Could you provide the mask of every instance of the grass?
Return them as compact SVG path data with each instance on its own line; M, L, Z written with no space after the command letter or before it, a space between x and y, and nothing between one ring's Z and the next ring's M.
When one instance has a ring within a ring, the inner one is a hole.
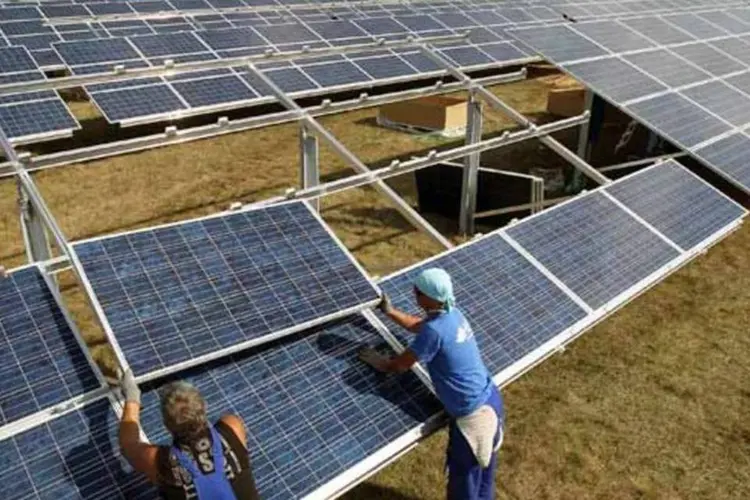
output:
M563 355L555 356L505 390L508 417L506 439L497 481L501 498L535 499L604 498L750 498L750 425L746 416L750 403L747 325L750 299L750 229L744 228L582 337ZM66 235L72 240L217 212L235 201L259 201L297 183L296 127L284 125L38 173L34 177ZM383 275L439 252L435 243L414 229L374 189L361 188L324 198L322 216L371 274ZM445 435L442 431L347 495L349 499L408 499L441 498L444 482L442 472ZM414 152L445 146L450 140L417 137L375 127L373 109L324 118L322 123L367 163L386 164L394 157L408 158ZM23 262L13 180L1 180L0 187L0 263L10 268ZM62 276L65 296L97 360L106 368L112 368L111 354L73 278ZM543 117L547 80L536 79L495 88L496 93L530 116ZM519 165L545 165L557 159L533 142L491 155L506 168ZM325 147L320 153L324 177L330 179L349 174L349 169ZM401 176L390 183L413 201L413 176ZM493 116L485 122L485 134L513 126L508 120ZM448 235L454 223L430 217ZM82 104L77 112L84 116L92 111Z

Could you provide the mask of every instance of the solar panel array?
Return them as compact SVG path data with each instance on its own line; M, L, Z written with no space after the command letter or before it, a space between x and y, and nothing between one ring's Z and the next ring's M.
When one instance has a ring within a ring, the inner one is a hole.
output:
M729 9L671 15L647 16L510 30L511 34L607 99L613 104L687 151L746 192L750 192L750 165L736 159L750 153L746 130L750 120L750 8Z
M377 373L358 360L358 350L367 345L382 345L382 339L364 318L357 316L328 324L181 374L181 378L189 381L199 388L207 403L212 421L229 412L241 416L248 431L248 446L261 499L282 500L304 497L409 432L418 432L418 428L441 411L441 406L422 382L411 371L401 376L390 376ZM152 442L168 444L170 438L163 426L158 399L159 384L145 389L141 421L144 431Z
M517 374L511 367L532 357L537 359L555 348L556 339L567 338L598 318L601 312L621 305L635 292L645 289L655 276L663 275L688 252L717 239L747 214L745 210L674 161L669 161L640 172L489 235L476 242L471 242L385 279L380 285L397 307L418 314L414 301L412 283L420 271L432 267L443 267L453 278L458 306L472 323L485 361L492 373L497 375L509 370L498 383ZM386 319L395 333L399 328ZM408 338L400 336L401 342L408 343Z
M77 243L74 248L123 353L136 376L143 376L198 363L240 347L247 347L296 331L361 308L378 301L378 292L349 255L304 202L291 202L266 208L251 210Z
M15 271L5 278L0 277L0 427L95 389L100 385L83 351L39 269L34 266Z

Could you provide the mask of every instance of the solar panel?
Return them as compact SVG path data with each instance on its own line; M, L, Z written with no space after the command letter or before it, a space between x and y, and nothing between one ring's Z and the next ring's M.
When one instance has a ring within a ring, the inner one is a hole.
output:
M622 102L667 90L667 88L655 80L640 71L617 58L610 58L565 65L564 69L574 76L579 79L598 92L616 101Z
M0 73L6 73L30 71L38 71L38 67L25 48L19 47L5 47L0 49Z
M374 35L382 35L391 34L408 33L408 29L391 18L382 17L378 18L374 17L372 18L354 19L353 21L368 33Z
M573 31L566 26L559 25L555 26L537 27L509 30L508 33L546 57L560 63L606 55L606 51Z
M746 214L743 208L674 161L670 161L658 165L607 187L606 191L683 249L689 250L707 240L738 220Z
M750 137L742 133L737 133L696 150L695 149L694 154L725 177L747 190L750 185L750 162L747 161L750 154Z
M735 58L747 65L750 65L750 45L739 38L731 38L711 42L710 45Z
M411 65L421 72L425 73L439 71L445 71L445 69L429 57L421 52L404 52L398 54Z
M185 54L189 54L203 52L207 52L208 48L199 41L192 32L182 32L179 33L138 36L129 39L146 58Z
M38 139L42 135L56 136L62 133L67 134L80 127L78 123L60 98L0 106L0 127L10 139L25 140Z
M686 63L685 61L663 49L658 50L630 55L624 57L624 58L648 74L656 78L670 87L679 87L693 83L710 79L711 75Z
M530 56L511 43L505 42L499 42L501 43L483 44L479 46L482 51L490 56L494 62L507 62L524 59Z
M40 20L32 20L28 21L16 21L0 23L0 30L6 35L12 36L15 35L25 35L36 34L53 33L53 30L51 26L47 26Z
M59 42L62 40L57 34L41 34L37 35L31 35L7 37L11 45L19 45L25 47L30 51L50 49L53 43Z
M422 270L432 267L442 267L452 276L458 306L472 325L484 360L491 373L497 374L552 338L568 329L586 316L586 312L538 270L499 235L493 234L388 278L381 283L381 287L399 309L415 314L421 314L414 300L413 281ZM388 320L391 332L397 334L404 331Z
M129 3L123 2L98 2L94 3L86 3L86 7L90 10L92 14L96 16L120 14L133 14L135 11L130 7Z
M627 109L633 112L643 121L659 133L687 148L695 146L711 138L728 131L730 126L677 94L667 94L627 106Z
M643 49L653 47L654 43L635 32L614 21L595 21L597 22L576 23L573 27L574 30L581 33L609 50L615 52L622 52Z
M728 32L707 21L696 16L690 13L682 13L663 17L665 20L674 25L689 33L697 39L704 39L727 35Z
M43 5L39 8L45 16L49 18L64 17L89 17L90 15L89 11L82 5L71 4L67 5Z
M146 0L142 1L131 2L131 6L136 12L141 13L150 13L171 11L175 9L166 1L162 0Z
M750 123L750 97L743 93L719 81L714 81L681 91L681 94L693 101L737 127Z
M356 64L371 76L376 79L384 79L416 74L415 70L401 59L395 56L376 57L364 58L355 60Z
M93 43L86 41L56 43L54 47L68 66L92 64L99 64L114 61L121 61L131 59L142 59L137 51L123 38L113 38L111 39L101 39Z
M150 500L157 497L158 493L146 483L145 475L134 472L120 454L117 433L117 418L107 399L100 399L82 408L63 415L0 442L0 461L4 466L0 475L0 496L5 500L47 499L51 498L84 499Z
M427 15L412 15L408 16L397 16L394 20L415 32L431 31L444 29L446 26L438 22L434 17Z
M252 100L259 96L252 90L236 75L228 75L224 76L183 81L173 83L172 86L183 99L192 107L212 106L217 104Z
M478 25L475 21L461 13L455 12L453 13L434 14L433 17L446 26L450 28L467 28Z
M230 29L215 30L199 32L195 33L214 50L221 50L262 46L267 45L267 43L256 31L251 28L234 28Z
M314 82L297 68L282 68L278 69L266 71L263 73L285 92L294 93L318 88ZM265 90L264 95L271 95L272 93L266 89L265 84L261 84Z
M153 116L157 117L164 114L177 112L183 110L187 107L167 84L156 84L152 85L133 87L115 90L92 92L91 96L102 113L111 124L135 118Z
M82 349L41 273L37 267L28 267L9 274L8 278L0 278L0 425L4 425L100 387L97 379Z
M322 87L331 87L341 85L359 83L372 80L364 73L350 62L336 62L332 63L303 66L302 70L307 74Z
M717 25L732 34L738 34L750 32L750 24L747 24L732 16L723 11L712 11L710 12L702 12L696 15L707 20L712 23Z
M176 363L193 364L238 348L251 346L361 308L378 298L377 292L354 262L304 202L294 202L218 216L76 244L75 249L115 335L134 373L139 376L168 369Z
M488 56L475 47L469 46L465 46L463 47L457 47L442 49L441 48L440 53L450 59L457 65L461 67L466 67L491 64L494 61Z
M665 45L688 42L695 40L692 36L661 19L656 17L644 17L640 18L624 19L619 21L644 36L653 40L658 44Z
M747 69L745 65L725 55L708 45L703 43L674 47L672 50L680 56L686 59L707 72L715 76L720 76Z
M640 282L680 255L676 250L600 193L593 193L557 207L525 220L509 229L507 233L591 307L597 309Z
M506 8L502 7L497 9L496 8L497 13L503 17L506 18L513 23L521 23L530 22L535 20L532 16L523 9L515 8Z
M363 318L356 316L346 320L340 320L187 372L179 376L197 386L206 400L211 420L231 412L242 417L248 432L248 446L260 497L266 500L284 500L303 497L342 475L346 471L407 434L419 435L418 428L441 410L438 402L413 373L387 376L377 373L357 359L358 350L367 345L382 345L382 339ZM167 443L169 438L163 427L156 390L145 387L141 420L145 432L152 442ZM362 475L373 472L365 469ZM332 492L320 498L333 496Z
M39 19L44 18L38 8L33 6L29 6L27 7L13 7L0 9L0 21L24 20Z
M346 38L359 38L363 37L368 38L366 33L350 21L346 20L340 20L338 21L329 21L309 23L308 26L326 40L330 40Z
M307 28L300 24L294 23L295 24L263 25L259 25L254 27L259 33L273 44L278 45L301 43L315 41L320 41L320 38Z

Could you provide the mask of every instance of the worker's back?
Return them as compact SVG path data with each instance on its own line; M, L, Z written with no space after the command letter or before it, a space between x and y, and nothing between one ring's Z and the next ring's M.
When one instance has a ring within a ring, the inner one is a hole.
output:
M214 426L216 436L220 438L226 476L237 500L259 500L254 482L248 453L244 445L229 425L220 419ZM157 454L158 480L158 485L163 496L167 500L183 500L197 498L197 488L191 478L191 474L181 465L175 451L169 446L160 446ZM207 477L215 471L215 465L212 455L212 433L207 428L205 433L189 445L182 443L175 443L176 447L197 466L197 471Z

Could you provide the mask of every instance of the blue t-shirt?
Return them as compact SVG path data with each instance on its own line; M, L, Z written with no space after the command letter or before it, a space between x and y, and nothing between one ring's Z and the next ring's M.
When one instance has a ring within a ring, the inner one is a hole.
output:
M450 311L429 316L424 322L416 338L410 346L411 350L428 370L438 397L449 414L454 417L460 417L470 414L487 401L493 388L493 383L488 371L483 362L471 327L461 312L454 308Z

